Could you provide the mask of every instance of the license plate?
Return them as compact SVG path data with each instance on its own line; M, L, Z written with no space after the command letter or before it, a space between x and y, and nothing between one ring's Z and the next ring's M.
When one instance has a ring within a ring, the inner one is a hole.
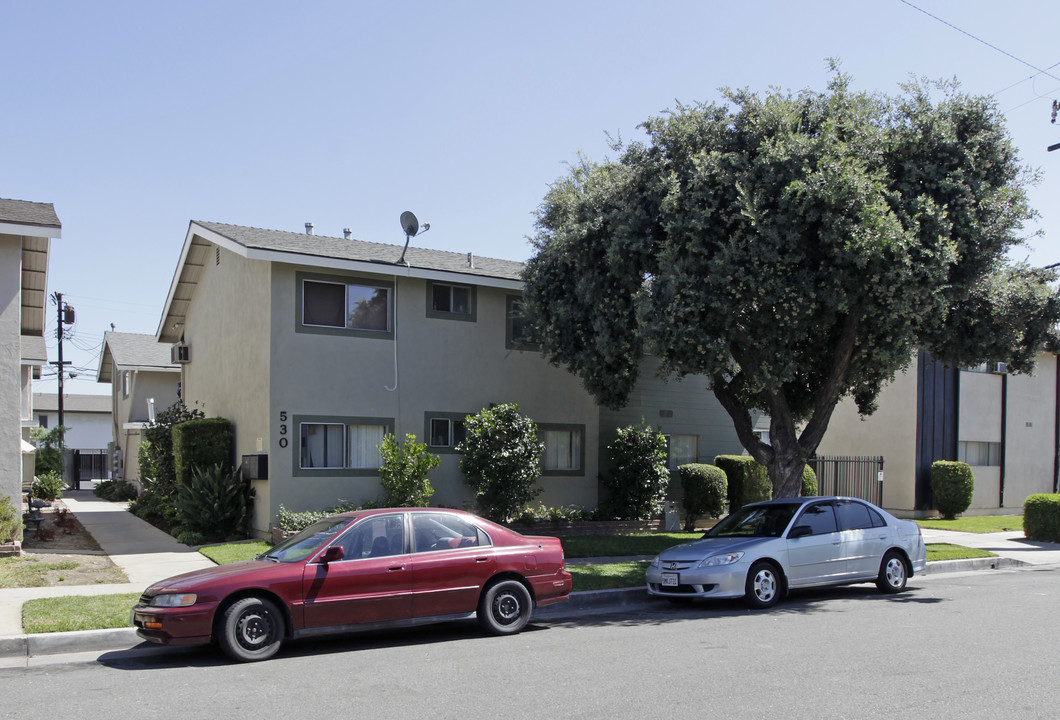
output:
M679 584L679 575L676 573L662 573L661 585L665 587L677 587Z

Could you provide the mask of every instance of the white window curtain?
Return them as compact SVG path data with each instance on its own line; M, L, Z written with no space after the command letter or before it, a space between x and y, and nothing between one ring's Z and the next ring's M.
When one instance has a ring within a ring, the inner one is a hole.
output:
M348 429L349 455L349 468L377 468L381 466L381 458L378 447L382 442L386 431L385 426L377 425L350 425Z
M301 424L301 468L343 468L344 426L340 424L305 423Z
M544 470L580 470L581 446L581 434L575 431L565 430L545 430L544 435L545 450L544 465Z
M682 465L696 462L698 458L698 437L694 435L672 435L670 438L670 469L675 469Z

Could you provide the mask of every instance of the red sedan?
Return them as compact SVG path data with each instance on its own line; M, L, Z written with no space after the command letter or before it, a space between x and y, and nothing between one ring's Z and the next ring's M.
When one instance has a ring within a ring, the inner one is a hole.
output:
M217 642L226 654L239 661L263 660L275 654L284 640L317 634L447 621L475 616L487 631L497 634L515 634L527 625L533 608L566 600L572 587L571 575L564 570L563 548L557 538L525 536L470 514L450 509L372 509L325 518L252 560L179 575L154 584L146 590L132 612L132 621L140 637L155 643L190 644Z

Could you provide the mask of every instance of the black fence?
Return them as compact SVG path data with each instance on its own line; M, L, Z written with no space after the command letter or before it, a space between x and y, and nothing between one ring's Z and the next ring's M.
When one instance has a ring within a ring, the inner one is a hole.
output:
M106 450L73 450L72 472L75 489L80 489L80 482L88 480L100 480L109 478L108 457Z
M818 494L822 496L836 495L860 498L882 506L883 490L883 457L861 457L817 456L807 461L817 475Z

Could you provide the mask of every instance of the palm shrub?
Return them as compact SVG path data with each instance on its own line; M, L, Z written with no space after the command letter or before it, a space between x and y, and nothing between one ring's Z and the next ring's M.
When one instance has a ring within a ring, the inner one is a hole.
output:
M193 467L189 481L179 484L176 503L179 526L176 536L181 543L193 545L239 538L244 534L244 525L250 492L248 484L242 480L239 469L229 470L220 463L204 468Z
M540 474L539 460L545 445L538 439L536 423L520 413L516 404L508 403L483 410L465 419L466 438L455 447L461 454L460 466L466 481L475 491L479 510L487 517L498 522L508 522L542 491L535 485Z
M9 496L2 496L0 499L0 544L10 542L21 539L23 523L16 510Z
M625 520L649 518L660 511L665 498L670 478L666 463L667 458L666 439L658 430L643 423L639 426L631 426L618 429L616 440L608 446L611 462L609 475L601 478L601 483L611 491L606 502L606 511L610 516Z
M427 476L428 472L438 465L441 461L439 457L430 453L426 443L417 443L415 435L407 433L404 444L399 444L393 434L387 434L378 448L382 458L379 474L384 494L384 505L395 507L426 507L434 491Z
M684 531L694 531L697 518L706 515L715 518L719 517L725 509L727 493L727 481L725 472L716 466L707 464L687 464L679 467L678 470L683 492L682 506L684 510Z
M931 465L930 476L931 485L936 507L945 519L952 519L967 510L971 503L974 489L974 477L969 463L950 461L936 461Z
M50 501L55 500L61 497L66 485L61 472L51 471L47 471L34 478L32 485L32 492L34 497Z
M727 479L728 506L731 512L749 503L772 499L772 484L768 477L766 468L749 456L735 455L720 455L715 458L715 464L725 472Z
M814 497L818 495L818 489L816 473L811 466L805 465L803 470L801 492L801 497Z
M1030 495L1024 502L1024 511L1023 524L1026 537L1032 540L1050 542L1060 542L1060 494L1048 493Z

